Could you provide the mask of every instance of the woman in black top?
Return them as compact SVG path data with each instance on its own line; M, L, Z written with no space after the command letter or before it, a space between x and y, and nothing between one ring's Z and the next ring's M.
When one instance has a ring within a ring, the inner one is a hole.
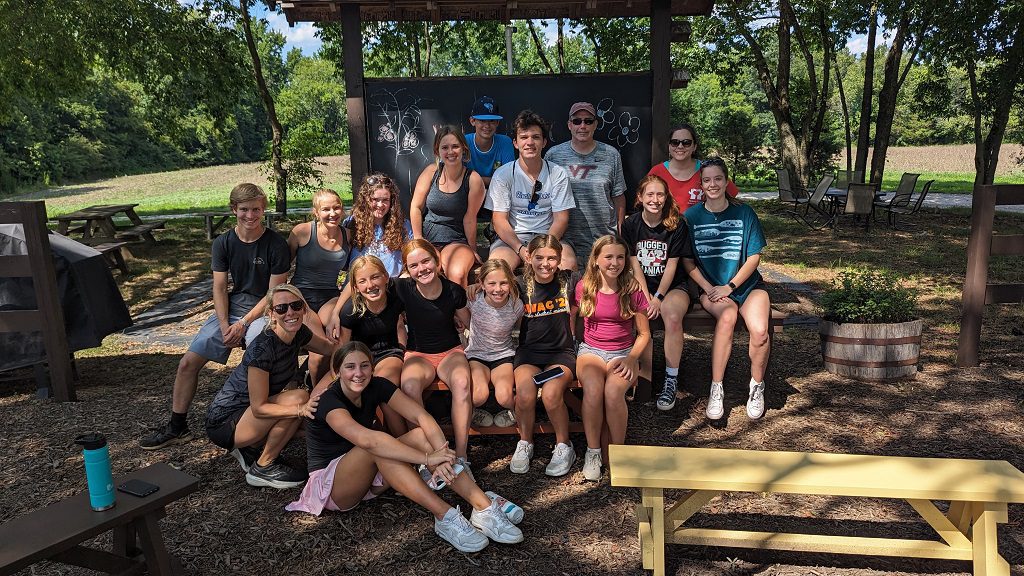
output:
M246 480L250 485L283 488L298 486L305 480L305 475L278 460L278 456L298 428L303 417L311 418L317 402L303 389L286 389L295 380L299 350L304 347L324 355L329 355L334 346L323 337L314 334L302 322L307 307L300 291L289 284L279 284L270 290L265 298L269 318L268 327L249 344L241 361L209 405L206 422L207 433L212 442L230 451L246 472ZM262 453L251 447L264 442Z
M436 533L462 552L475 552L487 546L488 539L509 544L523 541L522 533L504 513L497 494L494 501L480 489L469 474L460 474L454 465L455 457L436 421L420 406L385 379L372 376L372 354L362 342L349 342L335 352L331 359L332 376L337 377L321 396L314 418L307 428L307 458L311 477L299 499L285 507L291 511L303 511L319 515L324 509L346 511L392 487L433 514ZM436 495L411 465L424 465L435 482L442 479L473 508L469 522L460 512ZM397 438L373 428L377 406L387 405L419 427Z

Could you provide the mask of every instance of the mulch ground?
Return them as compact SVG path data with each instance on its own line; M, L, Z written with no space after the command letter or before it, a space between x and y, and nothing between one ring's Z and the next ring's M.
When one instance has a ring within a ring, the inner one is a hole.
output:
M524 506L526 542L516 546L492 545L478 554L461 555L434 536L428 514L392 492L347 514L326 513L320 518L282 511L297 492L250 488L236 463L204 438L150 454L135 445L147 426L164 420L171 381L181 350L128 345L116 360L101 357L80 359L79 402L64 404L33 399L31 381L5 383L0 396L0 415L5 431L0 453L4 466L0 522L85 489L82 460L70 439L84 430L100 430L110 438L115 474L163 460L203 479L200 491L172 506L162 524L169 548L181 559L189 574L257 573L264 574L583 574L642 574L634 513L638 492L610 487L606 476L600 484L583 482L578 463L570 476L554 479L542 474L551 448L551 437L540 437L531 473L521 476L506 471L515 440L511 437L474 439L470 457L479 482ZM1024 361L1012 338L996 338L984 357L1000 362L964 371L946 365L946 342L938 349L926 338L919 377L915 381L885 385L856 383L822 372L816 332L798 328L778 336L768 379L767 416L760 422L749 422L744 411L747 363L743 336L739 337L726 382L728 415L713 426L704 416L710 340L688 336L683 374L686 389L675 409L663 414L648 404L632 404L628 442L646 444L1002 459L1024 469L1024 422L1020 419ZM719 497L694 518L696 524L898 537L931 537L909 505L896 501L750 494ZM667 565L671 574L843 574L969 574L969 563L669 546ZM1010 523L1000 527L1000 550L1016 574L1024 574L1023 506L1010 506ZM206 403L226 376L227 368L204 370L191 419L192 431L201 432ZM83 570L43 562L24 574L85 574ZM285 455L301 462L305 450L300 440L290 446ZM585 444L582 435L573 439L579 450ZM781 305L799 311L800 302Z

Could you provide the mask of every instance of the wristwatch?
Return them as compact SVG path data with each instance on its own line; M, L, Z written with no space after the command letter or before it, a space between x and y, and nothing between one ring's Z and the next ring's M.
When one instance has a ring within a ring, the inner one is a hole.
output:
M726 284L730 287L730 289L735 291L737 288L737 286L731 281Z
M660 291L656 291L653 295L653 297L658 299L660 301L664 301L665 295L661 294Z

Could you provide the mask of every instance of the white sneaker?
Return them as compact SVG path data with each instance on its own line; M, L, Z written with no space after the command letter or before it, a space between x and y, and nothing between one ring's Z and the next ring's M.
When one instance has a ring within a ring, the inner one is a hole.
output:
M600 449L592 449L588 448L585 454L585 459L583 467L583 474L585 479L591 481L600 481L602 474L601 470L602 464L602 457Z
M523 509L521 507L492 491L486 491L485 495L499 506L513 524L518 525L523 519L525 514Z
M765 411L764 393L765 387L765 382L758 383L751 379L750 386L750 390L746 407L747 414L750 419L756 420L762 417Z
M520 440L517 445L509 466L509 470L513 473L522 474L528 472L530 467L530 461L532 458L534 450L534 445L524 440Z
M493 425L501 427L512 427L516 425L514 413L510 410L507 409L497 413L493 417Z
M485 427L489 427L494 425L494 417L488 412L482 409L475 408L473 412L472 421L472 426L476 428Z
M724 408L723 404L724 398L724 388L722 382L712 382L708 403L706 410L706 416L712 420L719 420L724 414Z
M571 468L575 460L576 456L571 441L569 444L559 443L554 447L552 457L547 466L545 472L547 476L558 477L567 474Z
M489 506L482 510L473 510L470 519L471 524L493 541L504 544L513 544L522 542L524 538L521 530L512 523L496 502L492 502Z
M463 515L458 507L452 507L441 520L435 519L435 533L461 552L477 552L485 548L490 543L486 535L475 529Z

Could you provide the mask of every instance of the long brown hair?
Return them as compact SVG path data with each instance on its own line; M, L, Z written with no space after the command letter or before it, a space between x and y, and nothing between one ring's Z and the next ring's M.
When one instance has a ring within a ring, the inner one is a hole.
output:
M662 223L666 229L672 231L678 227L680 220L680 213L679 208L669 190L668 185L662 178L654 174L648 174L639 183L637 187L635 205L643 211L642 195L647 185L652 183L656 183L662 186L664 192L665 198L660 217Z
M598 259L602 250L610 246L621 246L627 256L626 263L616 280L615 292L618 296L620 312L620 317L625 320L633 317L636 313L632 299L633 293L639 289L639 285L634 276L632 267L628 265L628 247L625 241L616 235L606 235L599 238L595 243L590 253L583 279L583 289L579 305L579 312L584 317L589 317L593 315L596 309L596 295L602 284L602 278L598 263Z
M353 231L352 246L359 248L364 248L370 245L375 239L375 230L371 199L373 192L379 189L384 189L388 191L390 196L389 209L382 224L383 230L382 242L390 250L396 250L400 249L405 238L404 217L399 197L398 187L392 178L382 173L373 173L364 177L355 198L352 214L352 226Z

